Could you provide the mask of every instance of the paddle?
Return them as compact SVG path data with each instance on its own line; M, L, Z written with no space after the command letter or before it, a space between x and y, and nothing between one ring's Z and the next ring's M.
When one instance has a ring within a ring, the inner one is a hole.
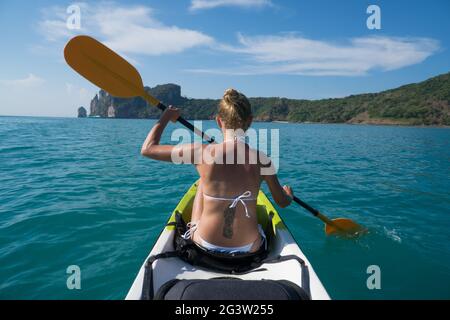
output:
M344 218L337 218L332 220L327 217L295 196L294 195L293 200L301 206L310 212L316 217L323 221L325 224L325 233L328 235L336 235L356 236L365 232L367 230L361 226L350 219Z
M81 35L73 38L66 44L64 51L64 56L67 63L77 72L91 82L116 97L128 98L139 96L143 98L152 105L164 111L167 107L145 91L141 77L137 70L129 63L113 51L98 41L88 36ZM364 230L361 226L349 219L341 218L330 220L318 211L296 197L293 200L327 224L325 230L326 234L356 234ZM192 131L200 136L209 143L213 143L215 141L183 118L179 117L177 121Z
M91 82L116 97L129 98L139 96L143 98L150 104L164 111L167 107L158 100L145 91L141 77L137 70L133 66L120 56L110 49L98 41L88 36L81 35L73 38L66 44L64 51L64 56L67 63L77 72ZM177 121L192 131L200 136L206 141L210 143L214 142L214 139L208 136L183 118L179 117Z

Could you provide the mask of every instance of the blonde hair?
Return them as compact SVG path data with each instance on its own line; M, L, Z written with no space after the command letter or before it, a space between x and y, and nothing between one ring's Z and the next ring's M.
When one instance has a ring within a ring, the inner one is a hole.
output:
M252 116L252 111L250 103L246 96L234 89L230 88L225 91L222 99L219 104L218 115L223 121L227 129L242 129L245 131L247 130L250 124L250 120Z

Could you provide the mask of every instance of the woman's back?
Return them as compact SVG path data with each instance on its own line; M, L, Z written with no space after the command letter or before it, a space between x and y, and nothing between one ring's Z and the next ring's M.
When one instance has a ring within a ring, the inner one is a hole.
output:
M281 187L275 171L265 169L273 169L272 165L267 156L252 149L245 143L243 137L252 122L252 112L250 103L244 95L233 89L228 89L220 102L216 121L224 136L224 142L219 144L201 145L195 143L176 146L164 145L159 144L162 133L169 120L176 121L179 116L179 110L170 107L164 111L160 121L156 123L148 135L142 146L141 153L146 156L156 160L195 164L200 177L196 195L193 206L190 228L185 234L185 238L190 238L206 249L230 253L256 251L264 242L265 236L263 230L258 224L256 214L256 201L262 180L265 180L276 203L282 207L288 205L292 199L292 192L288 186ZM199 150L202 162L197 161Z
M200 176L202 195L202 209L201 224L198 229L201 237L209 242L222 246L231 247L255 241L259 236L256 215L256 200L261 183L260 164L250 161L251 158L255 159L257 152L244 143L236 140L231 140L208 148L211 156L215 158L214 162L203 161L197 168ZM235 208L229 208L240 195L242 200L236 200ZM229 217L224 219L227 212Z

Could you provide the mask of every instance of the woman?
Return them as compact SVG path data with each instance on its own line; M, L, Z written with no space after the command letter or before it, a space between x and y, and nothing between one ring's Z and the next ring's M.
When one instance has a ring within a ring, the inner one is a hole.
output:
M264 169L270 161L265 155L249 147L245 142L244 132L248 129L252 122L252 115L251 106L247 98L241 93L233 89L227 89L220 103L216 120L223 134L223 143L207 145L201 144L185 144L180 146L166 145L159 145L161 134L169 121L176 122L180 114L178 109L171 107L165 110L160 119L153 127L143 144L141 154L156 160L176 162L175 158L189 159L195 165L200 177L197 193L194 201L191 221L188 225L189 229L184 236L191 239L208 250L228 253L241 252L256 252L265 242L265 235L257 221L256 210L256 200L262 180L267 183L272 194L274 201L281 207L286 207L292 202L293 192L289 186L281 186L274 171L264 174Z

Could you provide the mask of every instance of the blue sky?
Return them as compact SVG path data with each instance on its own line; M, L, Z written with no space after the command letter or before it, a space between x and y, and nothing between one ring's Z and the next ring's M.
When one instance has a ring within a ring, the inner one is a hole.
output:
M63 47L70 37L77 34L87 34L95 37L123 55L138 68L146 85L152 86L168 82L181 84L183 96L199 98L220 98L226 88L233 87L250 96L279 96L293 98L316 99L379 91L422 80L450 71L449 47L450 37L450 0L421 1L392 0L388 1L345 0L340 1L234 0L97 1L93 2L39 1L1 1L0 2L0 30L3 44L0 53L0 115L75 116L79 105L87 106L98 89L70 69L63 60ZM381 8L381 30L369 30L366 25L367 16L366 9L373 3ZM70 30L66 27L67 9L72 4L77 4L81 10L81 30Z

